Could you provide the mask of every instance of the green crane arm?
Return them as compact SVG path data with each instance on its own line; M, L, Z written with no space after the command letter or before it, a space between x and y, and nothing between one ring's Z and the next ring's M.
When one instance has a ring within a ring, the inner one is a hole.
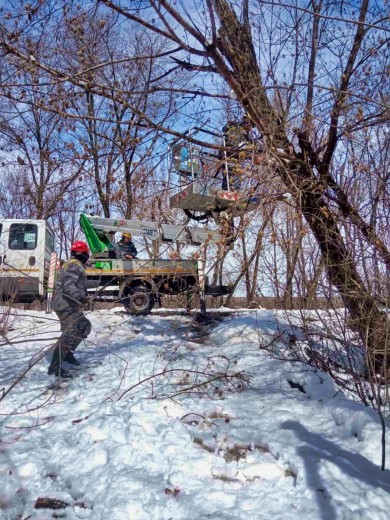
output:
M113 249L113 246L107 235L103 232L96 231L92 226L90 221L84 213L81 213L79 222L82 230L85 235L87 242L92 254L99 253L106 251L109 249Z

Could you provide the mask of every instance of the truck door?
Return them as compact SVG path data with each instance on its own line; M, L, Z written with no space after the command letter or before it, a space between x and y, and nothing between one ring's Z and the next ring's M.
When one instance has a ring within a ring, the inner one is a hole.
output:
M10 271L14 270L17 277L21 275L16 271L27 271L32 273L39 271L37 264L36 252L38 241L38 228L37 224L29 223L11 223L9 227L8 240L8 247L6 255L6 265Z
M0 289L1 297L9 298L32 297L39 295L39 270L37 254L38 234L38 225L32 222L14 221L4 220L2 228L0 253L1 259L0 282Z

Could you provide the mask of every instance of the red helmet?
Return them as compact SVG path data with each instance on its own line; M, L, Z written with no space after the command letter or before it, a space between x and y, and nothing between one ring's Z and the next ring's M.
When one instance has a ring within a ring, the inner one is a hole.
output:
M75 241L71 246L71 252L82 253L89 253L89 248L87 244L85 242L81 241Z

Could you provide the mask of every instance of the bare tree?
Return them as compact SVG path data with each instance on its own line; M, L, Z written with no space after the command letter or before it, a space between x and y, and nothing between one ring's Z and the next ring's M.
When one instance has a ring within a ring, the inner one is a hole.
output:
M48 78L38 70L32 73L23 71L17 74L21 87L16 84L12 90L7 88L0 91L3 96L0 120L0 141L2 145L1 163L3 196L0 202L3 214L10 217L49 218L54 214L56 206L81 171L80 164L75 162L71 144L66 134L66 121L59 115L42 110L38 104L43 94L39 83L45 82ZM49 103L53 95L50 89L44 89L44 94ZM18 209L14 208L17 200ZM54 100L58 96L54 93Z

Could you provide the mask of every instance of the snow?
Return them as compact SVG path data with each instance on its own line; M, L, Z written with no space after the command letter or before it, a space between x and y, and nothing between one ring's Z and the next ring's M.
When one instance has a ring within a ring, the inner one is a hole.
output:
M390 508L390 471L381 472L381 428L376 412L345 397L326 375L305 367L272 359L259 347L265 335L274 333L282 314L275 311L258 310L218 311L209 325L195 322L193 316L166 310L146 317L133 317L115 309L89 313L94 331L75 353L83 365L71 381L59 383L46 373L50 356L38 363L0 404L0 518L8 520L64 518L70 520L84 518L95 520L181 520L340 519L385 520ZM12 335L17 345L2 345L0 365L1 387L8 388L13 379L28 363L32 356L49 343L43 340L58 336L59 327L54 314L14 310ZM204 371L212 377L219 373L241 373L242 379L231 378L228 383L204 386ZM61 500L68 505L59 509L34 508L38 498ZM290 386L288 380L300 383L306 393Z

